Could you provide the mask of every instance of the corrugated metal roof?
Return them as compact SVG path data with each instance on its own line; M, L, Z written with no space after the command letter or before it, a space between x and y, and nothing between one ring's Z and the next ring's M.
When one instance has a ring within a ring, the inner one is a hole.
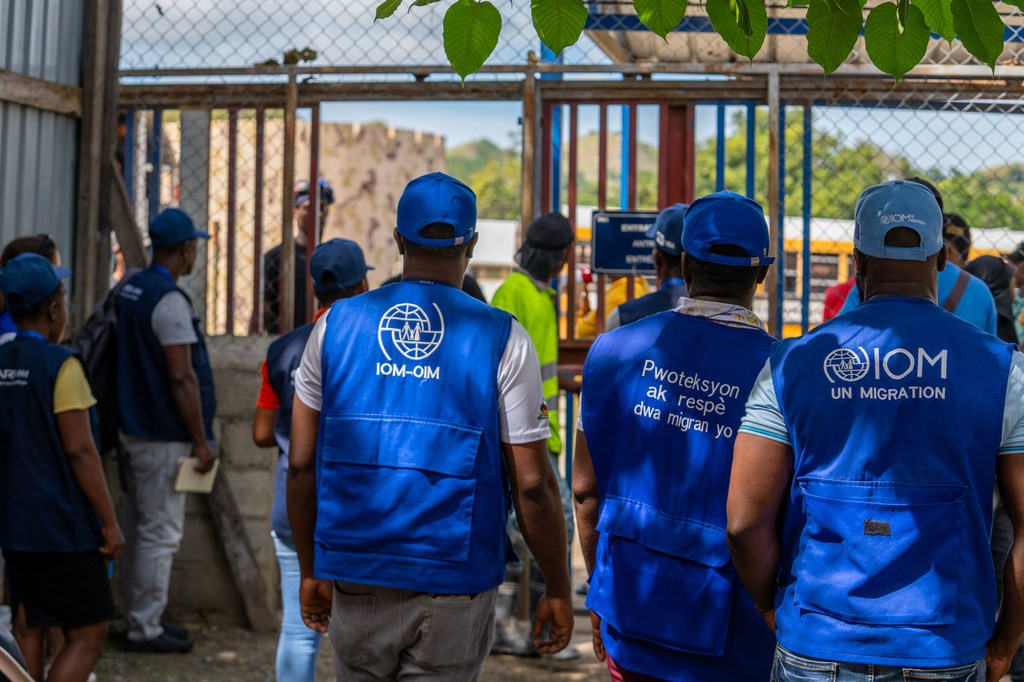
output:
M74 201L76 186L78 119L6 102L0 102L0 245L16 237L41 232L49 233L57 243L67 263L71 261L74 218ZM0 68L21 74L74 86L81 86L81 50L84 0L0 0Z

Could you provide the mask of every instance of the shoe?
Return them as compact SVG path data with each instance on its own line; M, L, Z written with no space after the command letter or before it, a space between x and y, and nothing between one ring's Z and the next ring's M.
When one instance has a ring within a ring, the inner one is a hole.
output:
M575 589L575 594L582 596L587 596L589 589L589 583L584 583L580 585Z
M581 654L577 647L570 643L563 649L556 653L547 655L547 658L558 661L565 661L574 660L580 657Z
M182 640L174 637L170 635L165 631L157 637L146 640L135 640L127 639L125 643L125 650L130 652L151 653L185 653L189 652L193 649L194 643L190 641Z
M176 639L187 641L191 641L191 633L187 628L166 623L161 620L161 625L163 628L165 633Z

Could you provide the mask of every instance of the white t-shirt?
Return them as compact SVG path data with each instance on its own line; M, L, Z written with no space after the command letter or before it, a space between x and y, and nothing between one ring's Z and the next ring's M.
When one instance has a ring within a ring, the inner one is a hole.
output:
M551 432L546 411L541 409L544 402L538 359L530 337L520 323L513 319L507 343L499 364L497 379L498 397L499 435L502 443L519 444L547 439ZM320 411L322 404L322 391L321 360L326 321L330 315L323 315L316 323L305 348L300 366L294 375L295 395L308 407Z
M192 321L193 311L186 297L180 291L174 290L164 295L155 306L151 316L151 326L161 346L186 345L197 343L198 339Z

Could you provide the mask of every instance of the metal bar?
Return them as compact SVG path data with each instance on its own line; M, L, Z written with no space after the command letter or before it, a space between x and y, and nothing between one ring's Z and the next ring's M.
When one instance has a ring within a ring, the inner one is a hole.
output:
M305 322L311 322L315 309L315 302L312 281L308 271L308 264L316 247L320 240L321 203L319 179L320 127L320 104L311 107L310 152L310 207L306 229L307 256L306 260L307 270L302 274L306 285L302 293L306 301L306 317Z
M628 132L630 125L630 117L631 111L628 104L621 107L620 154L620 179L619 206L620 210L629 210L629 182L628 171L630 154L631 150L628 141Z
M292 196L295 177L295 135L297 96L297 85L296 74L291 72L285 94L284 129L284 153L282 178L283 188L282 237L281 261L279 271L278 294L278 330L283 333L292 330L294 321L295 281L295 245L293 225L294 217L294 201L287 198Z
M261 107L256 110L255 119L254 215L253 274L253 297L254 313L252 317L255 323L255 329L250 329L250 333L264 334L265 328L262 277L263 209L263 194L265 151L265 110Z
M696 185L695 174L695 155L696 151L695 132L695 108L692 103L685 105L685 124L683 130L684 139L683 182L683 203L691 203L695 198Z
M603 332L604 328L604 322L607 314L606 307L605 292L607 288L607 276L600 273L597 277L597 306L595 318L595 335Z
M636 208L637 204L637 134L637 104L629 104L629 137L628 142L629 146L628 183L628 210L632 210Z
M569 108L569 141L567 179L567 216L573 228L573 234L576 235L576 213L578 170L578 104L571 104ZM572 299L568 299L565 309L566 319L567 338L571 340L575 338L575 303ZM576 249L572 248L570 252L568 263L567 291L575 295Z
M561 211L561 174L562 152L562 119L563 109L562 105L552 106L551 117L552 121L551 128L551 191L550 195L551 201L549 211Z
M746 121L747 125L746 136L746 195L750 198L755 198L756 186L756 104L747 104L747 110Z
M659 154L664 170L659 179L660 193L659 208L665 208L676 203L692 201L693 171L692 128L692 107L686 106L663 104L662 109L663 128L661 132L661 147Z
M133 108L128 108L125 113L125 148L124 161L122 172L124 183L129 201L131 204L132 196L132 183L134 135L135 119L135 112Z
M778 154L779 159L778 170L778 208L777 221L778 225L777 240L777 251L779 255L777 263L778 279L776 283L776 289L778 304L776 311L777 318L776 323L780 339L784 329L785 275L784 223L786 211L785 203L786 189L786 102L780 102L779 109L779 122L778 137L779 141Z
M658 162L658 209L665 209L669 204L668 199L670 178L669 163L671 128L669 112L670 107L663 103L659 108L659 129Z
M552 121L553 115L553 105L545 100L543 104L543 111L541 125L542 130L541 147L542 162L541 167L541 203L543 212L549 212L552 203L551 180L552 149L553 141ZM522 228L526 230L526 224Z
M726 121L725 112L725 104L719 103L716 107L716 191L721 191L725 189L726 157L725 151Z
M776 73L768 79L767 99L769 111L768 128L769 133L768 150L768 191L766 215L769 221L770 235L770 244L780 244L782 231L779 221L779 200L780 196L779 179L780 156L779 127L780 118L779 77ZM783 279L780 272L784 265L784 254L778 248L775 253L776 259L774 267L770 267L764 286L768 303L768 332L779 339L781 335L781 302L778 293L778 283Z
M235 108L228 112L227 204L227 228L226 265L227 269L226 286L226 319L227 323L226 334L235 335L235 278L237 274L236 267L237 197L238 127L238 112Z
M160 209L161 172L162 156L162 109L154 109L152 113L152 119L150 159L151 170L149 196L148 223L153 221Z
M607 202L608 128L608 106L602 103L599 107L598 175L597 203L599 212L606 210Z
M811 202L812 182L812 109L809 105L803 108L802 211L803 218L802 243L801 331L805 334L809 328L810 287L811 283L811 230L812 208Z

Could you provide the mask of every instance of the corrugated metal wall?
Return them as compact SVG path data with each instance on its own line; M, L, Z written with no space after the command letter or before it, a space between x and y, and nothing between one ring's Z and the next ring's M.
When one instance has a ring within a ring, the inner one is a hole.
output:
M76 187L78 119L11 103L0 101L0 244L5 244L14 237L43 232L50 234L58 244L66 264L70 263L73 255L74 211ZM0 68L24 75L74 86L81 86L81 56L84 0L0 0Z

